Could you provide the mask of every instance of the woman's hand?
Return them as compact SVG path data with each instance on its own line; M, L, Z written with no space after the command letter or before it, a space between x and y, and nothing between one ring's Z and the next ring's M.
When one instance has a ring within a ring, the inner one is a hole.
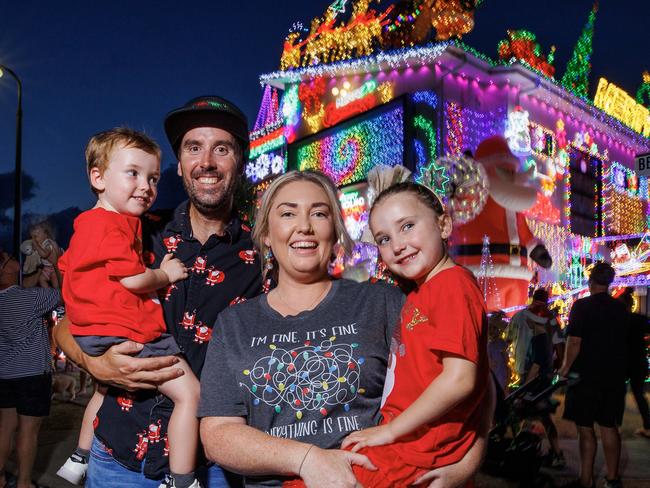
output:
M379 446L393 443L396 439L390 428L390 424L387 424L373 427L358 431L352 433L345 438L341 444L341 448L345 449L353 444L354 446L351 450L354 454L364 447L375 446Z
M332 449L327 450L314 447L307 454L300 470L300 475L308 488L360 488L361 486L357 481L352 470L352 465L358 465L372 471L377 469L366 456L353 452Z

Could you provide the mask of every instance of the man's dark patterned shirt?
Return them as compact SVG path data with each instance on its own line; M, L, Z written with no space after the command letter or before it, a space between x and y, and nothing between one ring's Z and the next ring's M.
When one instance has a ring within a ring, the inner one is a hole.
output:
M189 277L162 290L160 296L168 332L173 335L196 376L200 376L213 326L218 315L224 308L257 295L262 291L259 259L254 251L249 227L234 214L223 236L212 235L203 245L192 236L188 202L184 202L172 213L144 216L143 222L145 250L143 257L147 265L157 268L166 253L171 252L187 266ZM171 401L157 392L141 391L133 394L114 388L110 388L95 420L95 434L106 446L119 463L130 469L143 472L147 478L160 479L168 470L167 425L173 406Z

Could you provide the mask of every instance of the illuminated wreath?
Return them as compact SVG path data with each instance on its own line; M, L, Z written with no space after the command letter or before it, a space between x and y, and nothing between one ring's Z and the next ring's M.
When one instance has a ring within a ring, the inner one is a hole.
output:
M430 188L441 200L455 223L460 224L466 224L475 218L483 209L487 201L489 190L489 182L486 172L482 165L473 159L461 156L458 157L443 157L438 159L422 169L415 181Z

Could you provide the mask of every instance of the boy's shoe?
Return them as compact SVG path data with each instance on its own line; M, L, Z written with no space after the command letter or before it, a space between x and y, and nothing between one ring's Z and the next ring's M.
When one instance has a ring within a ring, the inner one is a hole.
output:
M566 467L566 461L563 455L563 451L558 454L554 453L552 455L550 467L556 469L562 469Z
M169 475L165 475L165 479L163 481L159 486L159 488L176 488L176 486L175 481L173 477ZM197 479L194 479L193 483L191 484L189 488L202 488L200 484Z
M621 482L620 478L612 480L605 479L604 488L623 488L622 482Z
M66 461L64 465L57 471L57 475L75 485L82 485L85 478L88 467L88 463L86 459L74 452Z

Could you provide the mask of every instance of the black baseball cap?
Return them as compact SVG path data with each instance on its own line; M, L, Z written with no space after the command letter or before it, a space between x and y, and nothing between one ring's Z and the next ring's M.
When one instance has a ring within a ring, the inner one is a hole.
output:
M164 123L165 131L170 144L177 155L183 137L188 131L198 127L213 127L225 130L234 136L241 145L244 159L248 158L249 140L248 122L244 113L233 103L223 98L216 96L200 96L190 100L181 107L171 111L166 115Z

